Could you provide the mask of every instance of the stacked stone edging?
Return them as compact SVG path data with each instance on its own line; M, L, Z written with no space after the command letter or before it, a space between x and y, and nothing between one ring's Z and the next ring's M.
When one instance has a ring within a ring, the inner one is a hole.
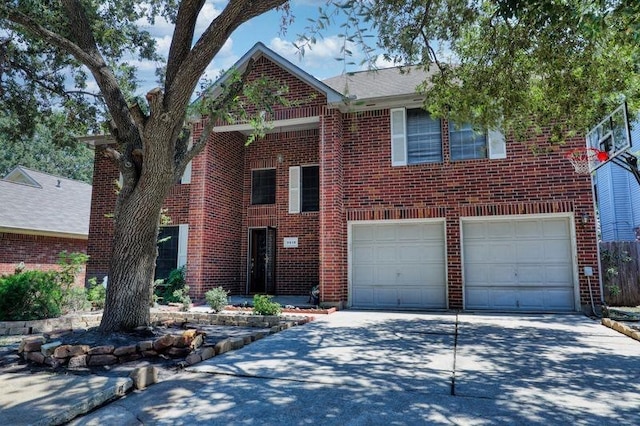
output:
M173 358L184 358L184 365L191 365L223 353L240 348L267 335L298 325L302 325L313 319L309 317L240 315L216 314L181 312L161 312L152 314L153 325L180 326L187 329L179 334L167 334L152 340L141 341L136 344L116 347L111 345L96 346L92 347L83 344L63 345L60 339L66 335L73 332L71 328L46 332L41 335L24 338L20 344L18 352L25 360L57 368L64 367L71 369L106 366L134 361L144 358L162 356ZM233 337L205 344L206 333L198 327L202 325L218 325L250 327L268 329L268 331L260 330L243 337Z
M636 340L640 341L640 331L635 330L628 326L617 321L613 320L609 318L602 318L602 324L612 329L628 336Z
M211 314L207 313L189 312L152 311L151 316L152 323L157 323L168 320L198 322L203 324L218 325L226 325L252 327L272 327L293 321L299 321L301 317L297 315L265 316L255 315L249 312L245 313L240 312ZM55 330L76 329L84 329L99 326L103 313L92 313L90 314L68 315L62 317L42 320L20 321L0 321L0 336L7 335L26 335L47 333ZM307 321L314 318L306 316Z

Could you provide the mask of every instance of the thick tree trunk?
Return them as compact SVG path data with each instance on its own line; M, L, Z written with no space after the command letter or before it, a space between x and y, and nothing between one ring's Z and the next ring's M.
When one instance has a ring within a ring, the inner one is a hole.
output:
M116 217L113 245L105 306L100 326L101 331L105 332L129 330L150 324L150 312L151 296L157 253L157 239L161 206L171 182L154 182L155 185L147 187L143 195L139 189L134 191L129 197L121 200Z

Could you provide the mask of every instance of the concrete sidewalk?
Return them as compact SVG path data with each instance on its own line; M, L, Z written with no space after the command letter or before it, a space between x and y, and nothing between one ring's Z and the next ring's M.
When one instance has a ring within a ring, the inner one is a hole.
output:
M44 373L36 373L20 372L0 375L0 425L55 425L65 423L79 415L84 414L110 400L123 395L133 386L130 378L106 377L93 375L85 376Z
M640 343L579 315L465 315L342 311L301 327L290 329L256 342L240 350L210 359L141 392L131 394L95 412L72 421L74 425L205 424L211 425L258 424L302 425L307 424L383 425L392 424L568 424L597 425L636 424L640 415Z

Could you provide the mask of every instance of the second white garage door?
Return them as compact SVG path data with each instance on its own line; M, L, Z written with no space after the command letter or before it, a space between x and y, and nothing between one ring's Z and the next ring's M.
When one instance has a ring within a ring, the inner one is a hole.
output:
M465 305L465 309L484 309L514 311L574 311L575 294L572 241L569 217L534 217L533 218L488 220L462 220L463 240Z
M419 309L446 308L446 282L444 222L407 222L352 224L351 229L351 305L355 307L369 308Z

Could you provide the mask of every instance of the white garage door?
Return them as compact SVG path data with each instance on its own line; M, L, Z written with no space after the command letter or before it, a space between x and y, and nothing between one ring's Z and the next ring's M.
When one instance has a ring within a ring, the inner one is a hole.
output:
M513 219L480 221L474 220L463 221L463 238L465 305L466 309L483 309L517 311L574 311L574 285L570 223L568 218L556 217L539 217L528 219Z
M444 236L444 222L421 223L408 222L406 223L378 223L356 224L352 225L351 280L351 305L355 307L368 308L417 309L432 308L446 308L446 278Z

